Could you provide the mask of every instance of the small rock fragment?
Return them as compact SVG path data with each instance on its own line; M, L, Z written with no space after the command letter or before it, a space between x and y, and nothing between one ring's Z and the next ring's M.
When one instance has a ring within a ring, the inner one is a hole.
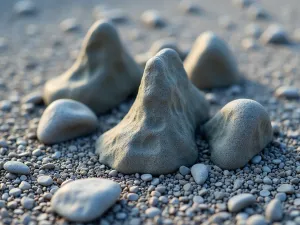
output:
M227 86L240 82L240 77L236 61L231 51L227 46L225 42L212 32L205 32L199 36L195 42L190 53L189 53L184 62L184 66L189 78L199 89L212 88Z
M30 174L30 170L28 166L21 162L15 161L9 161L4 164L3 168L7 171L14 174L22 174L20 175L24 174L25 175Z
M121 192L121 188L119 184L113 181L108 180L104 179L94 178L89 178L71 182L65 185L56 191L51 201L51 205L52 209L60 215L66 218L71 221L78 222L88 222L93 220L99 217L117 201Z
M293 194L295 192L294 187L290 184L281 184L277 189L278 192L280 192L288 194Z
M91 133L97 129L97 125L98 121L96 116L88 107L81 103L70 99L62 99L55 101L47 107L42 116L39 123L37 131L37 136L39 140L43 143L48 144L53 144L65 141L81 136L87 135Z
M244 193L243 194L239 194L230 198L228 202L228 210L231 212L238 212L247 207L255 203L256 199L255 198L252 194Z
M158 175L174 172L182 165L192 165L196 160L198 155L194 136L195 129L197 125L202 123L208 119L208 104L203 95L188 79L179 56L174 50L168 49L164 49L151 59L147 63L136 100L128 113L118 125L101 135L96 144L96 151L100 157L100 162L110 166L115 169L123 173L129 174L134 173L147 173Z
M73 32L79 29L79 25L76 19L74 18L70 18L63 20L60 24L60 29L65 32Z
M53 181L51 177L46 175L41 175L43 176L39 176L37 180L38 184L42 185L43 186L49 186L53 184Z
M288 36L286 32L281 26L274 24L272 24L263 32L260 38L261 42L265 44L287 44L290 42Z
M279 98L292 99L296 99L300 98L300 90L298 88L287 86L283 86L276 89L275 94L275 96Z
M194 165L193 165L191 169L191 173L196 183L201 185L204 184L208 177L209 171L208 172L208 167L206 165L202 164L196 164Z
M17 2L16 2L14 6L14 9L15 13L19 14L20 15L31 15L35 13L36 13L36 8L34 4L31 0L22 0Z
M283 215L283 211L282 206L280 200L276 199L272 199L268 204L266 208L265 214L267 219L271 222L280 221L282 219Z
M165 26L166 24L166 23L165 19L161 16L159 12L155 10L146 10L141 16L141 21L147 26L153 28L161 28Z

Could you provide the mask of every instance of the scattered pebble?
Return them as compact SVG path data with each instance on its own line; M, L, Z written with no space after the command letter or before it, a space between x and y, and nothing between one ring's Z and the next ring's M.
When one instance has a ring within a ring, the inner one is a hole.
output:
M266 225L268 224L264 217L261 215L256 214L251 216L247 219L246 224L247 225Z
M228 210L231 212L238 212L247 207L255 203L256 199L255 198L252 194L245 193L243 194L239 194L234 196L229 199L228 204Z
M282 192L288 194L293 194L295 190L294 191L294 187L290 184L281 184L277 189L278 192Z
M263 32L260 38L261 42L265 44L287 44L290 42L287 34L285 30L280 26L276 24L272 24Z
M287 86L283 86L276 89L275 94L276 97L281 98L292 99L296 99L300 98L300 90L298 88Z
M73 32L78 30L80 26L79 25L76 19L74 18L70 18L63 20L60 24L60 29L65 32Z
M280 200L276 199L272 199L268 204L265 211L266 217L268 220L272 222L277 221L281 221L281 220L283 217L283 209Z
M43 186L49 186L53 184L53 181L51 177L50 176L42 175L43 176L39 176L37 180L38 184L42 185Z
M196 183L201 185L204 184L208 177L209 171L208 172L208 167L206 165L202 164L196 164L194 165L193 165L191 169L191 173Z
M30 174L30 170L28 166L21 162L15 161L9 161L5 163L3 167L6 171L14 174L23 174L25 175Z
M166 24L166 23L165 19L161 16L159 12L155 10L148 10L144 12L143 13L141 16L141 21L147 26L151 28L160 28L165 26Z
M36 13L36 8L34 3L30 0L23 0L16 2L14 6L14 10L16 14L23 15L31 15L35 13Z

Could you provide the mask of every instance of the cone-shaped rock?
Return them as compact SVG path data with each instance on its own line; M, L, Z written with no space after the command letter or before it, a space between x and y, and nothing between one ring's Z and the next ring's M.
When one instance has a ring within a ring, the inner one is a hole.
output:
M210 120L204 125L204 131L209 143L211 151L211 160L218 166L223 169L236 169L244 166L250 159L261 151L272 139L272 128L269 116L264 107L255 101L247 99L239 99L231 102L226 105Z
M100 162L110 166L115 169L123 173L140 173L163 174L173 172L178 169L181 165L192 165L197 159L197 149L195 141L195 130L197 125L202 123L208 119L209 115L208 104L203 95L188 79L179 56L174 50L168 49L164 49L148 61L146 66L137 97L129 112L117 126L100 136L96 144L97 152L100 156Z
M142 70L135 62L122 45L117 32L111 23L104 21L97 21L90 29L85 37L81 51L74 65L62 75L47 82L44 89L44 101L48 104L58 99L67 98L79 101L87 105L96 113L102 113L114 107L124 100L132 93L138 89L142 74Z
M205 32L198 37L191 50L184 62L184 66L186 71L189 78L198 88L203 89L210 88L214 88L231 85L239 82L240 78L236 60L233 54L224 41L212 32Z

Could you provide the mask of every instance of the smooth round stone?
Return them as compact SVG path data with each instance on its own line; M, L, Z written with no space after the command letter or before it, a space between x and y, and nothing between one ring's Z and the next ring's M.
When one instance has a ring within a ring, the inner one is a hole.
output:
M256 38L259 38L262 32L262 31L259 25L255 24L250 24L246 26L245 30L245 34L250 37L258 39Z
M129 193L127 196L127 199L130 201L137 201L139 197L137 194L133 193Z
M283 209L281 203L281 201L277 199L272 199L268 204L266 208L265 213L267 219L272 222L276 221L280 221L283 217Z
M195 203L202 204L204 201L203 197L199 196L194 196L193 199L194 204Z
M187 167L185 166L181 166L179 169L180 174L184 176L190 174L191 170Z
M14 9L15 13L19 14L20 15L30 15L35 13L36 12L36 8L33 2L29 0L23 0L16 2L16 4L14 5Z
M300 98L300 90L298 88L287 86L283 86L276 89L275 94L275 96L279 98L294 99Z
M148 208L145 212L145 213L148 218L152 218L156 216L161 214L161 212L159 208L153 207Z
M263 32L260 38L261 42L265 44L287 44L290 42L287 34L284 29L280 26L275 24L272 24Z
M294 200L294 205L297 206L295 207L300 206L300 198L298 198Z
M246 222L246 225L266 225L268 224L264 217L261 215L253 215L249 217Z
M267 190L264 190L260 191L260 196L265 197L269 196L270 194L271 193Z
M241 194L239 194L229 199L228 204L228 210L231 212L238 212L247 207L251 205L256 201L255 197L251 194L245 193Z
M252 163L255 164L259 164L262 159L263 158L259 155L255 155L257 156L254 156L251 160Z
M209 171L208 172L208 167L206 165L202 164L196 164L194 165L193 165L191 169L191 173L196 183L201 185L204 184L208 177Z
M151 181L152 179L152 175L150 174L145 174L141 175L141 178L142 180L148 182L146 181Z
M33 92L25 96L22 100L23 103L31 103L35 105L41 104L43 101L42 93L40 91L36 91L34 92Z
M27 190L31 188L31 186L28 182L24 181L22 181L19 186L20 189L23 190Z
M20 196L22 191L20 191L22 190L18 188L14 188L9 191L9 195L13 195L12 196L16 197Z
M286 201L287 197L286 193L277 193L275 197L276 198L280 200L282 202Z
M56 192L52 198L51 203L52 209L60 215L66 218L71 221L80 222L86 222L91 221L99 217L113 205L117 200L121 192L121 188L119 184L113 181L104 179L96 178L89 178L87 179L77 180L67 184L62 187Z
M289 184L284 184L280 185L277 189L278 192L280 192L288 194L293 194L295 191L293 186Z
M146 26L154 28L160 28L165 26L166 24L166 23L165 19L161 16L159 12L155 10L146 10L141 16L141 20Z
M23 197L21 200L21 205L26 209L32 209L34 206L34 199L29 198L27 197Z
M53 144L69 140L78 137L90 134L97 129L98 120L96 116L88 107L81 103L70 99L61 99L55 101L48 106L44 112L41 118L39 123L37 132L37 136L40 141L45 144Z
M28 166L21 162L15 161L9 161L5 163L3 167L6 171L14 174L20 174L25 175L30 174L30 170Z
M38 184L39 184L43 186L49 186L53 184L53 181L51 177L49 176L43 175L39 177L38 178L37 180Z
M69 18L64 20L60 23L60 27L62 31L67 32L71 32L75 31L79 29L79 25L76 19L74 18Z

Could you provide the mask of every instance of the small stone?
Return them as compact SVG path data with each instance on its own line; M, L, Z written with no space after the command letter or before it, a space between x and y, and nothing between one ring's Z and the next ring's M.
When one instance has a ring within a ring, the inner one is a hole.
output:
M22 181L19 186L20 189L23 190L28 190L32 187L31 186L28 182L24 181Z
M203 197L199 196L194 196L193 198L193 202L198 204L202 204L204 201Z
M229 16L222 16L218 19L218 23L221 28L229 30L233 29L235 26L234 22L232 20Z
M267 190L264 190L260 191L260 196L264 197L268 197L270 194L271 193Z
M193 46L190 52L187 56L184 62L184 66L188 76L191 81L200 89L205 89L228 86L238 83L240 80L240 75L236 61L235 57L225 42L225 41L212 32L204 32L198 37ZM212 66L213 65L218 65L218 67Z
M15 197L16 197L20 196L22 191L21 190L20 188L14 188L9 191L9 195L11 195Z
M262 158L260 155L257 155L255 156L251 159L251 162L254 164L259 164L261 162Z
M283 209L281 203L278 199L272 199L268 204L266 208L265 213L267 219L272 222L277 221L281 221L281 220L283 217Z
M260 6L257 4L252 4L248 9L248 15L251 19L255 20L259 20L266 19L268 18L268 14L265 9Z
M61 99L54 102L47 107L42 116L39 123L37 132L37 136L39 140L43 143L48 144L53 144L57 143L81 136L89 134L97 129L97 125L98 121L96 116L88 107L81 103L70 99Z
M14 9L15 13L19 14L20 15L31 15L35 13L36 13L36 8L34 4L31 0L22 0L17 2L16 2L14 6Z
M245 166L251 158L260 152L273 138L273 133L270 119L268 114L264 107L257 102L249 99L239 99L231 102L226 105L211 119L204 125L204 133L210 146L211 152L211 160L218 166L223 169L236 169Z
M25 175L30 174L30 170L29 167L21 162L15 161L9 161L4 164L3 168L7 171L14 174L21 174Z
M262 31L259 25L255 24L250 24L246 26L245 30L245 34L248 36L256 39L259 38L262 32Z
M39 176L37 179L37 181L40 185L45 186L49 186L53 184L53 181L51 177L50 176L42 175L43 176Z
M245 8L250 6L253 2L253 0L232 0L233 4L241 8Z
M277 189L278 192L280 192L288 194L293 194L295 191L293 186L289 184L284 184L280 185Z
M300 206L300 198L296 198L298 199L295 199L293 203L295 204L293 205L297 207Z
M179 8L185 13L198 13L200 10L200 8L193 2L189 0L181 0L179 4Z
M251 38L247 38L243 39L241 43L242 47L246 50L255 50L259 48L259 47L255 40Z
M7 111L7 112L11 110L12 106L12 102L8 100L4 100L0 101L0 109L3 111Z
M48 169L48 170L53 169L55 168L55 164L51 163L47 163L43 165L39 168L43 170Z
M155 10L148 10L144 12L143 13L141 16L141 21L147 26L153 28L160 28L165 26L166 24L166 23L165 19L161 16L159 12Z
M184 176L190 174L191 170L187 167L185 166L181 166L179 169L180 174Z
M100 19L104 19L110 21L114 23L122 23L126 22L129 18L128 14L122 9L120 8L110 9L106 7L104 7L100 5L101 6L96 6L93 11L93 15L97 20Z
M251 205L256 201L255 197L251 194L245 193L241 194L239 194L230 198L228 202L228 210L231 212L238 212L247 207Z
M275 198L280 200L282 202L286 201L287 197L286 193L277 193L275 197Z
M145 174L141 175L141 178L142 180L148 182L146 181L151 181L152 179L152 175L150 174Z
M148 208L145 212L145 213L148 218L152 218L161 214L161 212L159 208L153 207Z
M31 103L35 105L38 105L42 103L43 101L43 96L41 91L36 91L34 92L33 92L25 96L22 100L22 102L26 104Z
M119 197L121 190L120 185L116 182L104 179L94 178L88 178L74 181L65 185L58 190L53 196L51 201L51 205L52 209L60 215L66 218L71 221L78 222L86 222L94 220L99 217L116 202Z
M117 170L112 170L109 172L109 176L114 177L116 177L118 173Z
M286 86L283 86L276 89L275 94L275 96L279 98L292 99L296 99L300 98L300 90L298 88Z
M206 165L202 164L196 164L194 165L193 165L191 169L191 173L196 183L201 185L204 184L208 177L209 171L208 172L208 167Z
M79 29L79 25L76 19L74 18L69 18L64 20L60 23L60 27L62 31L67 32L73 32L78 30Z
M251 216L247 219L246 224L247 225L266 225L268 224L264 217L261 215L256 214Z
M261 42L265 44L287 44L290 42L287 34L284 29L280 26L275 24L272 24L264 31L260 38Z
M33 208L34 206L34 199L29 198L27 197L23 197L21 200L21 204L25 209L29 209L28 210Z
M128 195L127 193L127 199L130 201L137 201L139 197L137 194L133 193L129 193Z

